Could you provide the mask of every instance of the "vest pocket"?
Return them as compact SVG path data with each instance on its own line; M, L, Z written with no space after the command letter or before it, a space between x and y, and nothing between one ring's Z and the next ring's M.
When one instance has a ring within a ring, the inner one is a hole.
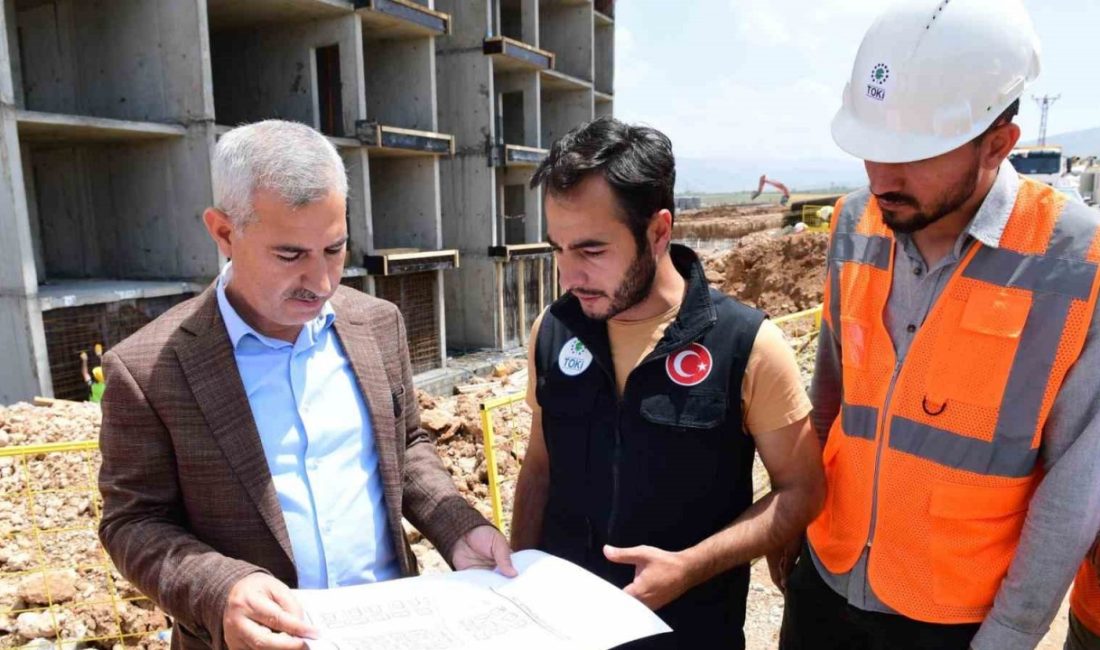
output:
M865 320L852 316L841 316L841 347L842 365L855 370L862 370L866 364L866 359L870 346L871 327Z
M1030 477L1004 486L973 486L940 481L933 485L930 502L931 538L928 545L932 568L932 597L936 603L952 607L989 608L1014 556L1035 482Z
M664 426L692 429L712 429L722 424L726 417L726 397L723 391L705 388L697 388L683 392L679 391L669 394L656 394L641 398L640 413L649 422Z
M981 407L994 408L1001 403L1024 326L1030 311L1031 301L1030 296L1000 288L974 287L965 302L954 307L958 311L956 327L945 322L932 353L932 362L926 385L927 400L936 406L944 405L948 399Z

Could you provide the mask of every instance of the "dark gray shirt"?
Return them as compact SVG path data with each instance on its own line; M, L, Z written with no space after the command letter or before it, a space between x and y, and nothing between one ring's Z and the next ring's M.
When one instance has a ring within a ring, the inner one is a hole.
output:
M971 645L976 650L1029 650L1035 647L1047 630L1082 559L1100 529L1100 316L1094 314L1082 353L1066 377L1045 425L1040 453L1046 474L1033 496L1016 555L990 613ZM905 359L912 342L968 248L978 243L997 248L1017 198L1020 181L1015 171L1006 160L999 171L998 178L967 230L961 234L951 253L929 268L909 236L897 235L893 282L884 317L900 363ZM823 443L840 409L842 394L840 341L822 331L810 394L814 408L811 419ZM810 549L816 566L825 581L851 604L863 610L895 613L875 596L867 579L867 549L849 574L830 574Z

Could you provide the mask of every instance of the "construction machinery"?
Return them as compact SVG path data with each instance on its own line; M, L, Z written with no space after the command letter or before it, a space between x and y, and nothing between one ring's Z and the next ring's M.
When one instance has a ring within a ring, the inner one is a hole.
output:
M755 200L763 193L765 186L770 186L778 190L781 194L780 205L786 206L790 199L790 190L781 182L769 179L765 175L761 175L757 190L751 196L751 200Z

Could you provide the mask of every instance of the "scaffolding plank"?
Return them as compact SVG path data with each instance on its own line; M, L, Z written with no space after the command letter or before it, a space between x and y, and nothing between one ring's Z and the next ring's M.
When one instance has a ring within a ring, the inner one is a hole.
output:
M377 38L407 38L445 35L449 33L451 20L450 15L407 0L353 0L362 20L365 34Z
M356 132L359 142L367 146L370 155L379 157L409 155L453 155L455 145L453 135L388 126L366 121L358 121L356 125Z
M120 301L199 293L206 287L202 284L185 281L137 281L94 279L80 280L51 281L38 287L38 299L42 311L89 305L111 303Z
M547 51L505 36L497 36L485 40L483 44L483 53L492 57L498 71L507 72L523 70L549 70L554 67L555 55Z
M553 249L549 243L542 242L538 243L501 245L489 247L488 252L489 257L498 259L506 262L517 258L526 257L532 257L552 255Z
M539 148L505 144L501 146L501 152L495 158L499 166L508 167L534 167L541 163L544 158L549 154L548 150Z
M459 252L453 249L434 251L421 251L409 252L410 249L377 251L364 257L364 265L369 275L386 276L401 275L429 271L453 269L459 267Z
M186 135L186 129L180 125L122 120L107 118L61 114L22 110L16 110L16 118L20 140L27 142L67 143L128 142L150 140L181 138Z

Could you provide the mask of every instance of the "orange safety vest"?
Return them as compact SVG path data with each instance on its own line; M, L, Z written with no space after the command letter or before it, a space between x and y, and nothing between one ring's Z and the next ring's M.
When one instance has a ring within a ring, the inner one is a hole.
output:
M1100 561L1100 539L1096 544L1079 569L1073 588L1071 596L1071 610L1077 619L1092 633L1100 636L1100 578L1097 574L1095 567Z
M830 246L823 326L841 346L843 402L823 452L829 491L824 510L808 529L811 546L827 570L840 575L852 570L865 548L869 548L868 579L878 599L907 618L934 623L973 623L984 619L1013 558L1032 494L1041 478L1037 460L1043 429L1054 399L1083 346L1100 289L1100 215L1041 184L1022 179L1017 201L997 249L976 244L968 249L900 364L884 321L884 309L892 287L895 241L869 191L856 192L837 203Z

